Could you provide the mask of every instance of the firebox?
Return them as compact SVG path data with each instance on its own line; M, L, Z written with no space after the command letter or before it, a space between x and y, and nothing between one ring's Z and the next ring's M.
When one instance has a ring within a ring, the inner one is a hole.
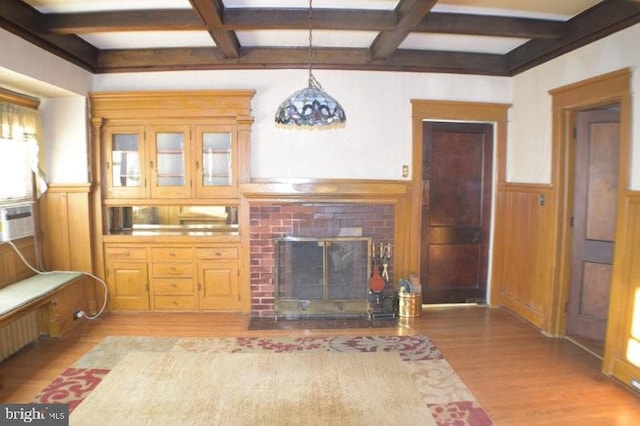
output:
M367 315L369 308L369 292L368 283L371 270L371 237L346 237L312 238L287 237L275 240L276 316L288 318L321 316L326 317L337 317Z

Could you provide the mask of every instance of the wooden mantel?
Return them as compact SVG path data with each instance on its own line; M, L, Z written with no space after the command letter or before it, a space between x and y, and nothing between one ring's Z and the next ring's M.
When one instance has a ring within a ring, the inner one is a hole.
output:
M246 198L254 202L262 200L273 202L277 201L288 202L320 202L324 201L339 202L370 203L383 203L396 204L400 199L408 194L410 181L369 180L305 179L286 179L284 180L270 180L266 181L253 180L249 183L240 183L240 193Z

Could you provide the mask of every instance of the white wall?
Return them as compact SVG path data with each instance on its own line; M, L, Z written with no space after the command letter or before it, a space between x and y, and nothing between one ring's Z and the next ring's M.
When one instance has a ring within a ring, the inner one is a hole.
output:
M511 111L508 132L508 162L507 179L514 182L550 183L551 173L552 101L548 91L563 86L613 71L628 67L632 67L632 131L631 188L640 190L640 99L637 92L640 87L640 75L637 70L640 63L640 50L637 45L640 38L640 24L631 27L518 75L513 78L513 107Z
M61 183L83 183L88 182L89 178L88 172L89 168L87 144L88 137L86 121L86 106L85 97L75 96L76 97L52 98L43 99L41 103L41 112L46 148L46 175L48 182ZM74 117L70 121L69 117Z
M252 178L334 178L401 179L402 165L411 165L411 99L435 99L509 103L511 99L511 86L509 78L437 74L398 73L346 71L313 71L326 91L341 103L347 113L347 127L342 129L324 131L285 130L274 126L274 114L279 104L290 94L305 87L308 75L306 70L270 70L266 71L193 71L149 73L107 74L94 76L94 91L192 89L255 89L257 93L251 104L255 120L252 130Z
M0 28L0 45L2 49L0 56L0 86L32 95L38 96L41 100L40 110L42 115L46 164L42 165L46 172L46 178L49 183L86 183L88 179L87 150L87 128L85 96L91 90L92 78L89 72L39 48Z
M58 87L61 96L74 94L84 96L91 88L91 74L83 69L48 52L0 28L0 44L2 51L0 55L0 66L20 74L35 82L29 91L35 93L51 93L45 90L48 85ZM43 87L38 87L37 81L44 82ZM4 83L0 79L0 84Z

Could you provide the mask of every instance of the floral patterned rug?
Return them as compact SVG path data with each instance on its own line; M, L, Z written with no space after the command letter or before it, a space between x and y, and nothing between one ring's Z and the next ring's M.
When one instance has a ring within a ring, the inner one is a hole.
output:
M246 353L291 354L320 352L325 353L369 353L384 352L397 356L403 375L409 378L410 385L415 386L411 390L432 416L437 425L467 425L480 426L493 424L490 418L428 337L423 336L353 337L309 337L287 338L274 337L262 338L256 337L234 338L180 338L118 337L107 338L65 371L31 401L38 403L67 403L73 421L73 411L108 377L110 372L122 368L121 361L131 354L141 353L162 354L227 354Z

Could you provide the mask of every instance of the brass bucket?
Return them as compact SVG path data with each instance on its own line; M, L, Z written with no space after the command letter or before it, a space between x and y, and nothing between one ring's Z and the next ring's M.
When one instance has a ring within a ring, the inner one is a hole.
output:
M420 316L422 312L422 297L421 293L399 293L399 302L398 315L403 318L414 317Z

